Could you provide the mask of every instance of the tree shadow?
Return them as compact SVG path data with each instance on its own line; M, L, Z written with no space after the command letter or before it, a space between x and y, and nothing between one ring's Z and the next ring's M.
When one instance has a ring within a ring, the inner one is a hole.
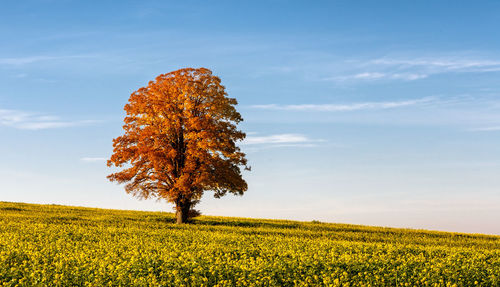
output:
M191 224L197 225L218 226L236 227L251 228L268 228L291 229L295 229L300 227L300 224L295 222L268 222L261 220L246 220L242 219L238 220L222 219L224 220L210 218L206 218L200 217L202 218L195 218L191 220Z
M3 207L1 208L0 209L0 210L7 211L25 211L25 209L14 207Z

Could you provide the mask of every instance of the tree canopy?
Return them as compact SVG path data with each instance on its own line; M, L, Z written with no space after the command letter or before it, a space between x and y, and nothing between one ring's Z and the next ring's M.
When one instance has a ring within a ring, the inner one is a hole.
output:
M146 199L152 197L166 200L175 205L178 223L186 222L193 206L197 204L205 191L213 191L216 199L228 193L242 195L247 189L247 183L242 177L241 168L248 168L245 155L236 144L245 138L245 133L237 129L237 124L243 120L240 114L235 110L236 99L228 97L221 80L206 68L186 68L160 75L146 86L132 93L125 107L126 115L123 126L124 134L113 140L113 153L106 165L124 168L123 170L109 175L107 179L121 183L126 183L125 190L137 197Z

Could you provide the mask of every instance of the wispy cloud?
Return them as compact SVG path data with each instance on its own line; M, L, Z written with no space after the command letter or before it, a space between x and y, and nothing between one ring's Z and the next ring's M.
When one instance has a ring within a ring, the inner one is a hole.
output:
M311 104L289 105L279 105L275 104L259 105L255 105L251 106L252 108L270 110L280 110L303 111L318 111L333 112L350 111L365 110L388 109L402 107L412 106L420 104L429 103L435 99L431 97L427 97L425 98L401 101L375 102L365 102L345 104Z
M258 147L262 148L263 147L315 147L319 143L325 141L320 139L312 139L305 135L301 134L272 134L274 135L259 136L255 135L253 136L249 136L241 143L246 146Z
M500 72L500 60L471 55L455 54L449 55L420 57L416 56L402 57L392 57L390 56L365 60L349 60L345 61L346 65L341 65L339 70L331 72L331 76L319 78L322 80L337 82L348 82L392 80L409 81L424 79L435 75L449 73L475 73Z
M104 157L84 157L80 159L81 161L86 162L100 162L105 161L108 159Z
M0 65L23 65L30 64L43 61L53 61L73 59L90 58L92 58L96 56L94 55L73 55L53 56L49 56L43 55L45 56L36 56L14 57L8 57L0 58Z
M299 134L274 134L276 135L262 136L251 136L247 137L244 141L244 144L250 145L251 144L273 144L296 143L301 143L308 142L311 140L310 139L303 135Z
M479 72L500 71L500 61L496 60L484 60L461 58L449 58L444 57L440 58L425 58L409 59L387 58L382 58L369 61L375 65L396 66L400 68L412 68L418 67L423 68L437 72L453 71L470 72Z
M28 130L36 130L49 129L60 128L84 125L93 123L97 122L95 120L73 121L67 121L63 120L56 116L44 115L33 113L16 110L0 109L0 126L12 127L13 128Z
M493 126L489 127L483 127L470 129L469 131L483 132L494 131L500 131L500 126Z
M356 80L379 80L383 79L402 80L411 81L426 78L430 75L429 74L419 73L398 73L382 72L361 72L363 73L351 74L353 75L337 76L324 79L327 80L341 81Z

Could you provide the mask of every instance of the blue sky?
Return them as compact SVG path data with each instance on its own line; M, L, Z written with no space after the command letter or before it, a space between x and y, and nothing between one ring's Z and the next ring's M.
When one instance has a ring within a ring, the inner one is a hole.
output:
M250 190L242 197L230 196L217 200L207 193L199 207L204 214L306 220L500 234L500 99L500 39L497 32L500 21L500 3L493 1L458 3L454 1L419 1L415 3L399 1L342 2L324 1L187 1L183 2L149 1L7 1L0 11L0 182L0 200L130 209L171 211L171 206L163 202L137 200L124 193L123 187L107 181L105 176L112 172L103 161L111 155L111 140L122 133L123 108L130 94L160 74L186 67L207 67L220 77L230 96L239 99L238 108L245 120L240 126L248 135L242 146L253 170L245 174Z

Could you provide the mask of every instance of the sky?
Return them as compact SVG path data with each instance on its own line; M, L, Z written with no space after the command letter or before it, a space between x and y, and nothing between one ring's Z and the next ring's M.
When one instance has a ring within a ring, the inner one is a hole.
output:
M253 169L243 174L250 187L244 195L216 199L207 191L198 207L203 214L228 216L332 222L500 235L500 38L497 33L500 20L500 2L492 1L235 1L4 1L0 15L0 201L59 204L120 209L172 211L172 205L162 201L137 199L125 193L124 188L105 179L113 170L105 165L112 152L112 139L122 134L123 108L131 93L161 74L187 67L205 67L221 78L230 97L238 99L237 108L245 120L239 126L248 136L240 145Z

